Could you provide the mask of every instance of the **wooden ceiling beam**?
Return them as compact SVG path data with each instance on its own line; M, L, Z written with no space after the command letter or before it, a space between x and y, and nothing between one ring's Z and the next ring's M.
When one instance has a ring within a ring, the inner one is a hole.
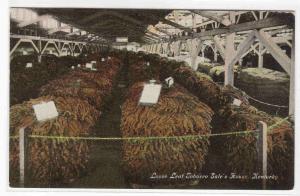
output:
M168 20L164 18L164 19L161 20L162 23L169 25L182 30L189 32L194 33L193 29L188 27L186 27L172 21Z
M193 36L183 36L178 38L178 40L182 40L194 38L200 38L206 36L212 36L225 34L230 33L245 31L257 29L267 28L272 27L286 25L290 26L294 26L294 17L287 15L285 17L279 16L267 18L262 20L254 21L238 24L234 24L229 26L225 28L220 28L202 32L194 34Z
M211 11L205 11L195 10L191 10L191 12L192 12L199 15L212 20L220 23L226 26L229 26L231 23L229 19L223 18L223 16L219 16Z
M155 27L154 25L155 30L156 30L169 36L173 35L167 31L162 29L158 27Z

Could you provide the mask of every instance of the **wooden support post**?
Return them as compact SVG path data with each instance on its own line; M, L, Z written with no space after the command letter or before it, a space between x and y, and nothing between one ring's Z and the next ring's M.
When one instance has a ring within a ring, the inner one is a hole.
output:
M259 44L258 59L258 66L259 68L263 68L263 46L260 42Z
M294 120L295 104L295 30L293 29L292 41L291 56L291 65L290 78L290 82L289 99L289 115L291 115L291 119Z
M231 33L226 35L226 39L225 56L225 65L224 69L225 73L225 79L224 84L225 86L228 85L234 86L234 78L233 63L231 63L232 59L232 55L235 53L234 46L234 41L235 33Z
M259 43L259 49L258 53L259 51L258 56L258 66L259 68L263 68L263 53L264 55L263 50L264 49L262 43ZM261 11L259 11L259 19L262 20L263 18L263 12Z
M215 47L225 61L225 50L223 46L220 38L216 35L215 37L214 35L214 43Z
M191 60L191 67L195 70L197 70L198 66L196 63L196 60L198 56L198 54L202 46L201 41L197 39L189 39L191 40L187 40L187 45L189 49L189 53Z
M261 121L259 121L258 124L258 132L257 147L258 165L259 171L259 175L266 176L267 176L267 150L268 146L267 141L267 125L265 122ZM262 180L262 189L266 189L266 180L264 177Z
M217 48L215 44L214 45L214 62L217 62L218 61L218 57Z
M161 43L157 44L156 54L157 52L157 54L161 54L161 44L159 44Z
M26 132L24 127L23 127L19 129L19 165L20 183L20 187L25 187L26 179L27 178L25 178L27 174L26 172L27 148L28 136L27 132Z
M41 63L42 61L42 41L40 40L38 40L38 51L39 49L38 56L38 63Z
M204 55L205 51L205 47L203 46L202 45L201 52L201 57L205 58L205 53Z
M224 71L225 79L224 84L225 86L228 85L234 86L234 75L232 59L232 55L236 54L235 53L234 43L235 37L235 33L227 33L226 36L225 53L224 51L225 59L224 57L225 63ZM235 17L233 14L233 12L230 12L230 19L231 23L235 24Z
M174 56L179 56L180 54L181 45L181 41L180 40L175 42L174 41L173 46Z

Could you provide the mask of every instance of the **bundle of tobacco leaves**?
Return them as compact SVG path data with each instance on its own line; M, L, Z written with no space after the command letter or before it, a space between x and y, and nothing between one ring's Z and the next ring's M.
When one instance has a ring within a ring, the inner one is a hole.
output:
M212 69L214 67L213 64L209 63L199 63L198 66L198 71L201 72L206 73L204 74L209 74L210 73L210 69Z
M97 70L93 71L87 69L77 68L64 75L58 79L51 82L44 86L40 90L40 95L50 95L59 96L66 97L64 96L79 98L84 100L88 100L90 104L94 105L98 110L104 104L103 99L111 93L116 75L119 69L119 62L116 58L112 58L111 61L104 63L99 61L96 65Z
M67 56L63 57L57 57L53 55L46 55L42 57L42 63L37 63L37 56L33 55L27 55L23 56L18 56L13 59L10 64L10 103L11 105L33 98L37 97L39 88L51 80L56 78L68 72L72 66L76 66L77 64L82 63L82 60L79 58ZM26 63L32 63L32 67L26 68Z
M229 86L222 87L207 78L196 73L189 67L179 62L167 61L165 66L161 71L161 78L168 76L173 76L175 80L189 90L192 94L196 95L199 99L212 108L215 113L212 124L213 128L213 133L224 133L240 131L251 131L255 130L259 121L264 121L270 126L282 119L271 116L261 111L250 105L247 96L244 92ZM217 139L212 147L217 150L222 157L222 161L219 167L221 172L225 171L229 172L235 172L238 174L246 174L251 175L257 171L258 164L257 162L256 135L252 133L240 136L238 135L213 137ZM285 121L274 129L268 136L268 174L278 175L279 179L274 183L281 183L292 179L293 173L293 154L294 150L293 145L294 137L292 123ZM238 106L233 104L234 99L239 99L242 105Z
M274 183L280 183L285 182L292 178L293 172L293 158L294 154L293 141L294 136L292 125L289 121L279 118L270 116L264 112L258 110L252 106L243 106L239 107L227 106L218 111L218 123L214 122L213 132L218 133L239 132L250 131L250 133L238 135L215 137L214 146L215 149L219 149L219 154L223 160L223 164L222 172L232 173L243 175L247 175L251 177L255 173L259 173L259 164L257 158L258 157L256 144L257 146L257 125L259 121L265 122L270 128L267 139L268 145L268 174L278 176L278 181L270 181L269 184ZM272 127L275 124L279 125Z
M86 141L82 141L47 138L33 138L29 135L46 136L68 136L72 137L83 136L88 136L100 114L96 109L86 101L74 98L45 96L12 106L10 110L10 136L18 136L20 128L24 127L29 136L26 149L26 180L34 186L50 186L54 183L65 183L80 176L86 171L87 163L89 159L89 145ZM19 139L10 139L10 181L11 185L17 185L19 181ZM54 101L59 114L55 119L48 120L40 122L36 119L33 109L33 105L50 101Z
M180 179L178 180L166 179L152 179L150 178L153 173L171 175L172 172L184 173L189 172L201 172L207 154L209 143L208 137L196 137L200 135L205 135L210 133L210 123L213 112L208 106L201 102L194 96L178 84L168 89L162 89L158 103L152 106L147 106L139 105L139 100L144 84L142 81L133 85L130 89L125 102L122 106L122 114L121 129L123 137L141 137L144 139L130 140L123 141L123 159L122 163L126 177L132 182L142 184L169 184L183 183L189 180ZM151 137L167 137L163 139L151 139ZM173 136L189 136L185 138L178 138Z
M249 68L241 70L238 79L237 77L236 86L241 89L246 90L248 94L258 100L268 103L278 105L288 105L289 101L289 87L290 81L289 77L286 73L264 68ZM260 109L265 111L271 114L278 114L284 117L284 116L288 115L288 108L282 108L274 107L263 104L257 102L253 102L254 105Z

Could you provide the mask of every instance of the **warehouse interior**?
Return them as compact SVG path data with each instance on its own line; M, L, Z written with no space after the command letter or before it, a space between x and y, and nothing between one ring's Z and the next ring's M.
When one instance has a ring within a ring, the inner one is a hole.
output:
M10 8L10 126L9 179L11 187L81 188L196 189L293 189L294 180L294 84L295 76L294 11L253 10L190 10L134 9L50 8Z

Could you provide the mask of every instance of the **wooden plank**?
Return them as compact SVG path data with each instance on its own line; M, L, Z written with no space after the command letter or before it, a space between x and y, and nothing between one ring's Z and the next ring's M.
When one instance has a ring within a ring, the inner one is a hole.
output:
M256 36L259 40L272 55L276 60L283 68L289 75L291 72L291 60L281 49L277 44L273 42L268 34L262 30L255 32Z
M25 127L23 127L19 129L19 179L20 187L25 187L26 183L26 179L27 171L26 166L27 168L26 162L27 164L27 148L28 138L28 134Z
M267 141L267 125L265 122L261 121L259 121L258 124L258 132L257 147L257 151L259 170L259 175L267 176L267 150L268 146ZM264 177L262 180L262 189L266 190L266 180Z

